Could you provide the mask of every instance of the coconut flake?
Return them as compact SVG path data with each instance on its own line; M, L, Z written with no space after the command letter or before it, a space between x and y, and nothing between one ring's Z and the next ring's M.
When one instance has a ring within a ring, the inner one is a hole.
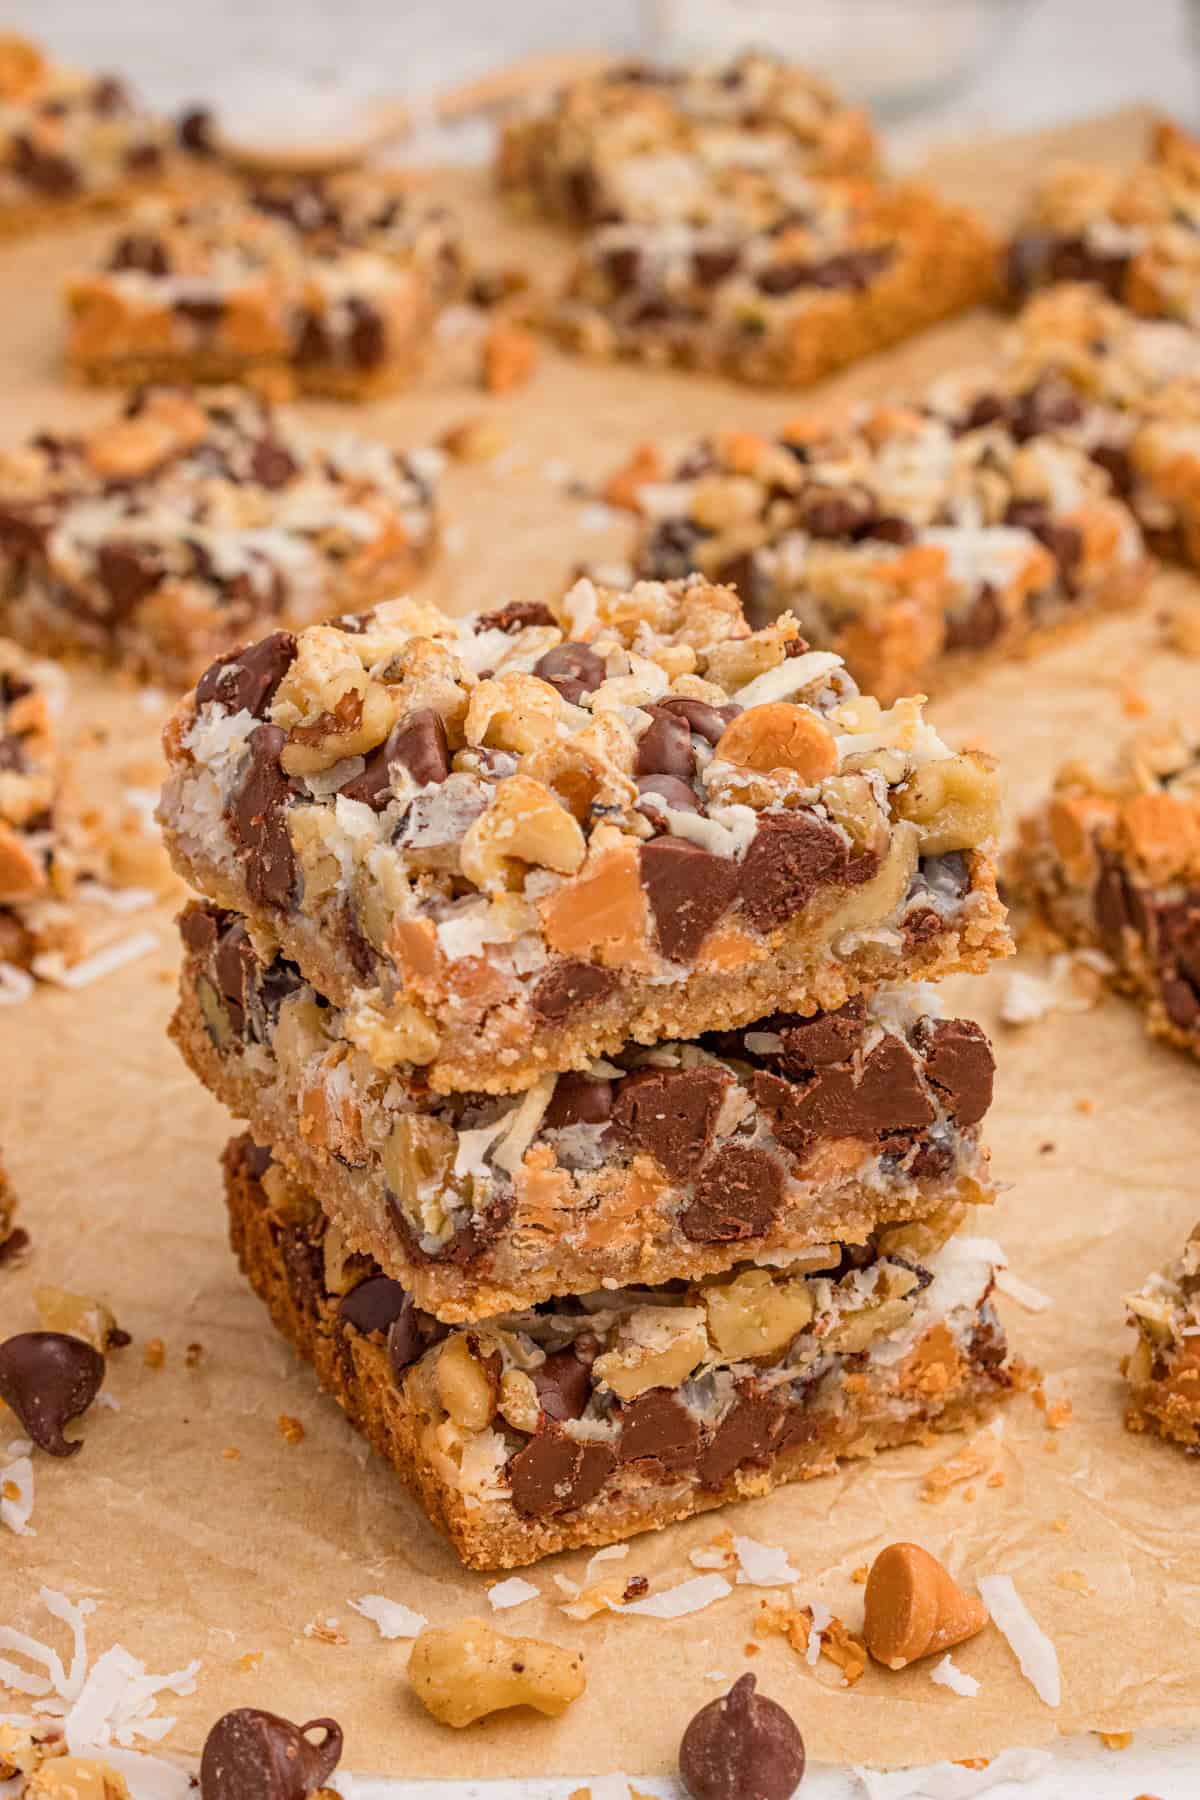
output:
M995 1279L996 1288L1030 1312L1038 1313L1048 1310L1053 1304L1051 1298L1006 1268L1002 1268L997 1271Z
M90 1669L80 1692L64 1718L64 1733L70 1753L80 1755L97 1746L105 1746L114 1740L128 1748L133 1737L144 1736L156 1741L165 1736L175 1722L173 1718L152 1719L157 1695L165 1691L181 1696L195 1692L195 1678L201 1666L198 1660L177 1671L161 1676L149 1675L144 1664L118 1644L105 1651Z
M507 1610L539 1597L540 1591L535 1585L522 1578L514 1576L494 1585L487 1590L487 1598L493 1611Z
M627 1542L604 1547L596 1551L588 1561L584 1574L584 1587L592 1584L598 1566L613 1561L622 1560L628 1556L630 1547Z
M66 965L59 952L51 952L34 958L32 965L34 975L53 984L69 989L83 988L158 949L158 937L153 931L145 930L108 946L72 965Z
M730 698L744 709L767 703L788 699L843 666L841 657L830 652L813 651L785 659L735 692Z
M613 1604L611 1610L621 1614L635 1615L667 1620L683 1617L700 1611L716 1601L726 1597L733 1591L730 1583L720 1576L713 1574L687 1580L673 1587L632 1602Z
M811 1616L811 1626L805 1656L806 1663L814 1668L818 1663L822 1648L822 1633L833 1623L834 1615L825 1603L819 1600L814 1600L808 1605ZM793 1595L794 1599L798 1600L797 1596Z
M428 1622L425 1616L403 1604L378 1594L369 1594L347 1601L351 1608L375 1624L383 1638L389 1640L414 1638L424 1629Z
M1008 1749L992 1758L984 1769L970 1768L943 1761L925 1768L883 1773L856 1766L853 1772L862 1787L863 1800L974 1800L975 1796L1005 1784L1036 1779L1054 1768L1054 1757L1044 1750Z
M8 962L0 962L0 1005L11 1005L23 1003L31 997L35 990L35 983L28 971Z
M737 1578L737 1583L766 1587L784 1586L799 1580L798 1573L790 1565L787 1554L783 1548L763 1543L750 1537L734 1534L733 1549L740 1566Z
M31 1455L32 1445L29 1440L19 1439L8 1444L5 1454L8 1460L0 1465L0 1522L17 1535L32 1536L36 1534L30 1523L34 1502L34 1471Z
M1057 1652L1052 1642L1035 1620L1017 1591L1011 1577L1003 1575L981 1577L977 1585L993 1621L1009 1643L1023 1673L1046 1706L1057 1707L1061 1700L1061 1678Z
M948 1653L941 1660L930 1672L931 1679L934 1683L948 1688L956 1694L963 1697L972 1698L979 1694L980 1682L957 1667Z

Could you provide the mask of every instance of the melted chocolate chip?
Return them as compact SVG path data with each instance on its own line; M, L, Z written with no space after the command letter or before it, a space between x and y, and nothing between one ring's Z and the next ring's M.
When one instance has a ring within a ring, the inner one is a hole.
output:
M800 1158L818 1137L872 1139L898 1132L922 1132L935 1120L935 1109L920 1081L919 1064L904 1043L889 1035L874 1048L860 1070L850 1063L826 1066L804 1082L788 1082L763 1071L753 1077L752 1090L758 1103L775 1115L778 1140Z
M730 1077L714 1065L687 1069L641 1069L619 1082L613 1104L611 1134L624 1148L649 1154L674 1181L685 1182L706 1157Z
M326 1784L341 1759L344 1733L333 1719L318 1719L299 1726L273 1713L242 1707L221 1717L209 1733L203 1749L200 1770L201 1800L304 1800ZM314 1744L308 1734L319 1730L324 1736Z
M743 709L732 702L719 709L699 700L686 697L673 696L658 703L655 710L677 715L686 720L691 732L715 746L727 726Z
M546 652L534 665L532 673L552 685L570 703L578 705L583 697L598 688L605 678L604 661L585 643L568 641Z
M559 1423L580 1418L587 1407L592 1391L590 1365L576 1355L574 1348L548 1354L542 1365L532 1373L542 1412L547 1419Z
M835 1012L817 1014L809 1018L790 1016L778 1020L764 1021L760 1029L776 1030L783 1039L782 1066L787 1074L794 1076L823 1066L848 1061L866 1035L865 1011L861 999L853 999Z
M105 1359L89 1343L77 1337L50 1331L33 1331L12 1336L0 1345L0 1396L13 1411L28 1435L40 1449L61 1459L77 1454L82 1447L81 1441L68 1441L63 1434L63 1427L86 1412L100 1390L105 1374Z
M667 774L640 775L637 780L639 796L656 796L667 809L699 815L702 810L699 799L690 782ZM647 805L639 804L637 810L659 829L666 829L663 808L652 799Z
M251 759L231 803L229 822L231 834L241 850L247 892L254 903L280 908L289 906L295 886L296 865L285 813L291 787L278 762L286 734L276 725L260 724L246 740Z
M693 961L710 931L733 904L739 890L740 871L733 859L719 856L677 837L661 837L639 847L640 880L646 893L659 951L668 960L685 963Z
M552 627L555 622L552 614L544 604L536 602L513 602L499 610L479 616L476 628L478 632L497 629L511 635L528 627Z
M822 888L855 886L871 878L878 866L878 857L866 852L852 859L844 838L834 827L810 812L801 810L775 815L760 815L757 828L740 868L741 914L754 930L765 934L791 921Z
M411 1295L406 1293L399 1312L388 1328L387 1347L392 1374L397 1383L401 1381L406 1370L433 1345L439 1342L448 1334L449 1328L433 1316L417 1307Z
M701 1243L730 1243L764 1235L782 1211L784 1199L784 1171L778 1159L765 1150L727 1145L709 1159L696 1180L692 1199L679 1215L679 1227L690 1241Z
M554 1428L540 1431L507 1465L514 1508L524 1516L547 1516L582 1507L599 1493L616 1463L616 1453L609 1445L594 1441L578 1442L562 1431Z
M654 706L647 709L651 723L638 740L634 769L635 776L665 775L689 782L694 770L691 730L688 721L677 712Z
M196 691L197 705L216 701L230 714L245 709L255 718L263 718L281 681L297 655L297 642L292 632L278 631L245 648L226 655L214 662L201 678Z
M557 963L540 981L532 992L530 1004L537 1018L546 1023L559 1023L577 1010L606 998L616 990L620 983L619 972L576 960Z
M718 1426L697 1464L697 1473L702 1486L710 1490L721 1488L739 1467L748 1462L766 1462L772 1454L782 1426L782 1411L769 1397L751 1394L740 1397Z
M652 1459L669 1472L683 1471L694 1466L699 1452L701 1435L698 1422L673 1393L665 1388L652 1388L642 1394L622 1412L618 1454L622 1462Z
M164 565L153 551L134 542L113 540L100 545L96 553L96 578L108 598L111 618L122 619L144 598L158 587L165 573Z
M972 1021L960 1019L922 1020L914 1034L914 1041L923 1057L928 1079L939 1091L947 1108L961 1128L980 1122L991 1105L995 1064L990 1044L983 1030Z
M564 1129L577 1124L604 1124L612 1117L613 1083L609 1080L574 1072L561 1074L557 1078L552 1098L543 1117L543 1128L550 1130Z
M378 1273L367 1277L342 1298L337 1309L339 1318L363 1333L386 1332L401 1315L408 1297L405 1288L398 1282Z
M783 1707L755 1692L756 1677L745 1673L725 1696L706 1704L689 1724L681 1743L679 1761L681 1777L691 1800L790 1800L803 1776L806 1762L804 1744L798 1728Z
M450 775L451 759L444 723L433 709L423 708L410 713L394 727L386 742L369 756L361 773L341 789L346 798L365 803L377 811L383 811L392 797L391 771L397 765L405 767L418 786L439 785Z

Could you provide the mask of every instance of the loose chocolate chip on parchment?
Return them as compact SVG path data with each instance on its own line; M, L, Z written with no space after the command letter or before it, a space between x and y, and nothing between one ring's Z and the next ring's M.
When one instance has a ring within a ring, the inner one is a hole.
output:
M625 1077L617 1086L612 1109L611 1135L629 1150L648 1153L674 1181L686 1181L707 1155L720 1108L730 1081L729 1075L713 1065L687 1069L641 1069Z
M567 641L546 652L533 666L533 674L553 686L570 703L578 705L582 698L599 687L605 678L605 663L585 642Z
M33 1331L12 1336L0 1345L0 1396L14 1412L29 1437L41 1449L58 1458L74 1456L82 1447L81 1440L69 1441L63 1435L64 1426L85 1413L95 1399L104 1381L105 1359L93 1346L78 1337L50 1331Z
M652 1458L669 1472L681 1471L694 1465L699 1452L701 1434L698 1421L667 1388L652 1388L642 1394L622 1412L618 1454L622 1462Z
M283 908L290 904L295 884L295 858L287 826L286 807L291 787L278 761L286 736L280 727L264 724L257 726L247 739L250 763L233 798L229 816L232 834L242 852L247 891L255 903Z
M801 1734L789 1714L777 1703L756 1693L756 1676L745 1673L727 1694L703 1707L688 1726L681 1743L679 1761L681 1777L691 1800L791 1800L805 1772L805 1751Z
M760 815L755 835L740 866L741 915L752 928L764 934L789 922L823 887L856 887L871 878L878 868L878 856L865 852L852 857L844 837L830 824L809 811Z
M201 1800L304 1800L327 1783L342 1757L343 1732L333 1719L323 1718L299 1726L271 1712L241 1707L221 1717L209 1733L203 1749L200 1770ZM309 1734L320 1731L324 1736L314 1744Z
M536 1016L545 1023L559 1023L576 1010L608 997L619 986L620 977L617 971L578 961L565 961L557 964L539 981L532 994L530 1004Z
M195 691L198 706L215 701L231 714L246 709L254 718L263 718L279 685L298 653L295 635L286 631L278 631L242 649L223 656L212 664L201 678Z
M703 1243L728 1243L756 1237L766 1232L782 1210L784 1195L784 1175L779 1159L764 1150L746 1147L725 1146L705 1164L695 1182L692 1200L679 1216L680 1228L689 1241Z
M608 1445L594 1441L577 1441L559 1429L551 1428L539 1432L507 1465L513 1503L517 1511L526 1516L545 1516L582 1507L600 1491L616 1463L615 1451Z
M694 959L708 934L733 903L740 886L740 869L733 859L710 853L680 837L660 837L642 845L639 852L640 877L652 916L658 950L667 960L688 963Z
M992 1102L995 1063L990 1043L982 1029L972 1021L960 1019L926 1020L920 1022L913 1035L913 1041L923 1058L928 1079L943 1095L947 1108L961 1127L977 1124L986 1114Z

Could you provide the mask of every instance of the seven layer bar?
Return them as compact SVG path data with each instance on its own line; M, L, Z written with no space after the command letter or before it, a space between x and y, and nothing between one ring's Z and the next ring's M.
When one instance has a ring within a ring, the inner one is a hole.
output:
M859 695L836 656L808 651L790 616L751 634L731 593L698 580L613 593L584 582L550 607L518 605L458 622L406 601L260 644L216 663L170 725L163 819L175 859L209 898L182 915L185 958L174 1036L197 1075L272 1148L272 1165L245 1140L226 1157L234 1245L278 1324L472 1564L512 1566L571 1544L602 1543L972 1416L1008 1384L1003 1341L988 1308L993 1250L954 1238L970 1203L991 1198L979 1128L991 1094L992 1054L976 1026L943 1017L915 977L982 966L1009 947L993 879L994 777L984 761L950 754L909 701L887 711Z

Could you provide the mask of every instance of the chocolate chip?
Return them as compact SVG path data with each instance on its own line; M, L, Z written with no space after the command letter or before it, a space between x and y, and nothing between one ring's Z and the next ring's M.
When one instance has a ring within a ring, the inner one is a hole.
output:
M440 1341L448 1334L449 1328L433 1316L417 1307L411 1295L405 1293L399 1312L388 1327L387 1347L392 1374L397 1383L401 1381L406 1370L433 1345Z
M691 520L682 518L661 520L654 528L642 549L639 561L639 572L650 579L669 580L683 578L695 569L695 549L704 534ZM664 700L663 706L672 705ZM688 478L681 473L679 479Z
M541 978L531 995L530 1004L536 1017L546 1023L559 1023L575 1011L606 998L616 990L620 983L619 972L580 961L557 962L548 973Z
M985 583L971 606L947 613L945 627L945 649L982 649L994 642L1004 628L1006 620L994 587Z
M75 163L67 157L39 149L27 135L22 133L12 137L9 147L9 166L11 172L42 194L50 198L61 199L75 195L81 184L79 171Z
M296 326L294 357L299 366L308 366L329 360L332 350L332 341L323 315L306 311L299 315Z
M43 551L48 531L47 526L26 509L12 504L0 505L0 546L6 554L16 557L36 556Z
M341 1299L338 1309L338 1317L363 1333L386 1332L401 1315L408 1297L402 1284L380 1273L367 1277Z
M325 1786L341 1759L344 1733L334 1719L320 1718L299 1726L275 1714L257 1709L241 1708L223 1715L210 1731L204 1745L200 1768L201 1800L303 1800ZM320 1730L323 1734L320 1743L311 1742L308 1734Z
M989 1041L980 1027L972 1021L960 1019L926 1020L920 1022L913 1035L913 1040L924 1060L927 1077L940 1092L948 1109L961 1128L976 1124L984 1117L992 1102L994 1070L994 1059Z
M639 284L642 262L641 253L633 246L617 246L603 251L600 257L601 265L616 293L627 292Z
M179 932L186 948L199 958L207 958L216 947L219 929L226 916L205 902L190 902L178 919Z
M186 110L180 115L176 128L176 135L181 146L192 153L199 155L211 155L215 153L215 118L211 109L205 106L195 106Z
M558 1429L541 1430L507 1465L514 1508L524 1516L546 1516L585 1506L601 1490L616 1464L616 1453L609 1445L594 1441L577 1441Z
M241 850L247 891L254 903L281 908L289 905L295 887L296 865L285 814L291 787L278 762L286 737L281 727L260 723L246 740L250 761L233 798L229 817L231 834Z
M692 733L701 737L714 746L718 742L726 727L743 709L733 702L719 709L697 699L673 696L658 703L654 710L678 715L686 721Z
M642 1069L628 1075L618 1084L613 1102L611 1136L630 1152L641 1151L653 1157L667 1175L679 1183L689 1179L707 1153L730 1078L726 1072L712 1065L686 1069Z
M50 1331L33 1331L12 1336L0 1345L0 1397L13 1411L28 1435L38 1447L56 1457L74 1456L82 1447L81 1441L67 1441L63 1434L63 1427L86 1412L100 1390L105 1374L105 1359L89 1343L77 1337Z
M387 350L387 335L384 319L375 306L359 296L351 296L346 303L351 322L348 343L351 360L358 369L367 369L375 367L384 361Z
M498 629L510 635L529 627L551 627L556 622L547 606L537 602L513 602L499 610L479 616L476 621L476 632Z
M581 1073L572 1072L558 1075L552 1097L543 1117L543 1128L550 1130L562 1129L578 1124L601 1124L607 1122L612 1113L613 1085L611 1081Z
M866 1035L865 1011L861 1000L853 999L836 1011L805 1018L790 1015L778 1020L764 1021L759 1029L777 1031L783 1040L782 1065L786 1073L792 1076L824 1066L848 1061Z
M559 1423L580 1418L587 1407L592 1390L590 1365L579 1358L572 1348L547 1354L543 1365L531 1372L542 1412L550 1420Z
M782 1212L784 1197L784 1171L778 1159L766 1150L727 1145L708 1160L696 1180L692 1199L679 1215L679 1226L689 1241L701 1243L729 1243L762 1236Z
M830 290L864 290L892 259L894 253L890 245L876 248L849 251L817 261L788 261L769 264L756 275L755 284L759 291L770 296L781 296L809 286Z
M790 1082L761 1071L752 1078L752 1091L758 1104L775 1116L778 1140L800 1158L818 1137L873 1139L895 1132L922 1132L933 1122L936 1112L920 1080L918 1063L905 1044L890 1035L880 1040L859 1071L851 1064L826 1066L805 1082Z
M96 554L96 572L98 581L109 600L111 617L122 620L144 598L158 587L165 573L164 565L152 550L132 542L115 540L99 544Z
M1115 443L1093 445L1088 451L1089 458L1108 475L1114 494L1128 500L1133 494L1138 481L1129 452L1124 446Z
M692 267L696 280L703 286L713 286L728 277L739 265L741 253L737 246L701 248L692 253Z
M622 1463L651 1458L669 1472L679 1472L694 1466L699 1450L701 1433L697 1420L669 1389L652 1387L622 1411L618 1454Z
M299 465L285 447L271 439L262 439L254 447L250 461L251 474L258 484L272 491L277 491L286 485L297 472Z
M781 1408L766 1396L748 1395L739 1398L718 1426L697 1464L697 1474L702 1486L710 1490L721 1488L739 1467L748 1462L766 1462L773 1451L782 1426Z
M166 276L170 271L170 261L165 245L152 232L126 233L118 239L109 258L108 267L111 272L136 271L156 277Z
M681 838L662 837L642 845L639 852L640 879L646 894L659 951L668 960L687 963L693 961L712 928L732 905L741 884L740 871L734 860L711 853Z
M119 77L112 75L102 75L97 78L92 95L93 108L103 115L130 110L129 94L124 82Z
M639 802L636 810L659 829L667 829L663 808L699 815L702 810L697 794L690 783L671 775L650 774L641 776L636 780L639 796L656 796L664 805L658 805L652 798L647 805Z
M377 811L383 811L392 797L392 768L398 765L406 769L418 786L439 785L450 775L451 758L444 726L440 716L432 708L422 708L410 713L394 727L387 740L368 757L360 774L342 788L341 793L347 798L365 803Z
M674 711L654 706L646 709L652 722L638 740L634 769L636 776L669 775L685 781L691 778L694 768L691 730L687 720Z
M546 652L534 665L532 673L552 685L570 703L578 705L585 695L595 691L605 679L605 663L586 643L568 641Z
M196 691L197 705L216 701L230 714L244 709L257 719L264 716L281 681L297 655L297 641L291 632L279 631L215 661L200 679Z
M809 535L825 540L853 541L870 535L878 514L876 502L870 491L860 484L834 488L814 483L803 489L797 499L797 511L800 522Z
M260 966L250 941L245 921L239 918L234 920L218 939L212 961L218 988L227 1005L233 1030L240 1036L245 1033L245 1015L255 988L256 976Z
M889 515L875 518L870 525L866 535L873 541L889 543L899 547L907 547L916 542L917 534L915 527L907 520L901 517Z
M741 600L747 619L757 626L769 622L773 585L755 550L747 550L735 556L722 561L714 571L713 578L717 584L733 587Z
M688 1726L680 1747L680 1774L691 1800L790 1800L805 1772L805 1751L801 1734L789 1714L778 1704L755 1692L756 1677L745 1673L727 1694L703 1707Z
M212 331L221 319L225 309L225 300L219 293L211 294L177 294L171 302L175 312L188 319L202 332Z
M810 812L800 810L778 814L761 814L752 840L739 870L742 918L756 931L765 934L791 921L822 888L855 886L871 878L878 865L878 858L869 852L851 858L845 839L832 825Z

